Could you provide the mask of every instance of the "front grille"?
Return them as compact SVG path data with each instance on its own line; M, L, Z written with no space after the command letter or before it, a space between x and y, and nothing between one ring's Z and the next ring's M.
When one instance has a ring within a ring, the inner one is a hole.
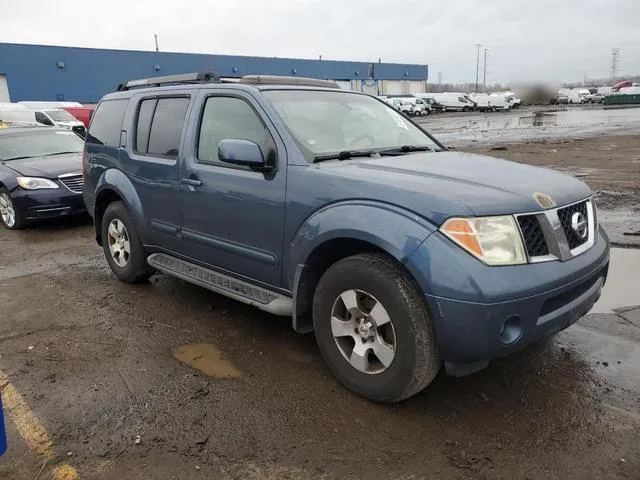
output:
M557 213L565 234L570 250L572 250L580 246L588 241L588 234L582 239L572 226L572 219L575 214L578 213L582 214L582 217L586 222L587 233L589 228L589 219L587 207L587 202L583 202L559 209Z
M530 258L549 255L549 250L542 228L538 219L535 215L518 216L518 221L525 244L528 254Z
M79 135L84 138L85 136L86 130L84 126L76 126L72 127L72 130Z
M76 175L72 175L61 177L58 179L70 190L77 193L82 193L83 185L83 176L81 173Z

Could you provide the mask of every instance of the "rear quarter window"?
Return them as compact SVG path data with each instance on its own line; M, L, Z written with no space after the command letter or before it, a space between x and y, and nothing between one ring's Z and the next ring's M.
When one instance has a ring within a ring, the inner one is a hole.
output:
M116 147L120 145L120 136L124 116L129 99L123 99L121 100L107 100L100 103L93 115L88 135L86 139L87 143Z

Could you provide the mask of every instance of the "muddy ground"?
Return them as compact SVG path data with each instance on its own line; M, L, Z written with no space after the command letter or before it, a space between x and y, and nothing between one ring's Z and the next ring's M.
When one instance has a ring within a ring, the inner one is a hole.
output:
M86 218L17 232L0 229L0 367L52 438L55 456L45 464L40 479L50 479L56 464L71 463L83 479L322 479L322 478L433 479L640 479L640 285L636 267L640 251L613 251L613 279L604 287L607 307L589 315L568 330L530 349L492 363L486 370L464 378L438 377L422 394L396 406L377 406L346 391L334 380L323 365L312 335L296 336L286 321L161 274L138 286L119 284L107 267L101 249L92 240L92 227ZM584 177L595 189L637 193L638 166L623 159L638 158L639 137L610 137L564 143L509 145L506 151L489 151L515 160L570 168L595 168L607 173ZM0 460L0 479L33 480L42 468L44 458L32 452L8 418L9 452ZM625 296L607 295L606 287L625 288ZM616 207L619 196L612 195L610 202Z

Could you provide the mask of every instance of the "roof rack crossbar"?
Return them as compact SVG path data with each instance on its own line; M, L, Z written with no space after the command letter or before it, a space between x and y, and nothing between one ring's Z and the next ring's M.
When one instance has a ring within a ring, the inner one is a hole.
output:
M210 72L195 72L197 73L192 73L173 75L154 77L142 79L130 80L118 85L117 91L125 91L134 88L142 88L156 86L182 84L215 83L219 83L220 79L217 74Z

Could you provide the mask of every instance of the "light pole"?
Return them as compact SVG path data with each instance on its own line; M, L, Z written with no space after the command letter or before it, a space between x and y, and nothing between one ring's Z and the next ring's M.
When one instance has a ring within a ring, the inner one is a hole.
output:
M476 75L475 92L478 93L479 79L479 64L480 52L481 44L476 44L477 52L476 71Z

